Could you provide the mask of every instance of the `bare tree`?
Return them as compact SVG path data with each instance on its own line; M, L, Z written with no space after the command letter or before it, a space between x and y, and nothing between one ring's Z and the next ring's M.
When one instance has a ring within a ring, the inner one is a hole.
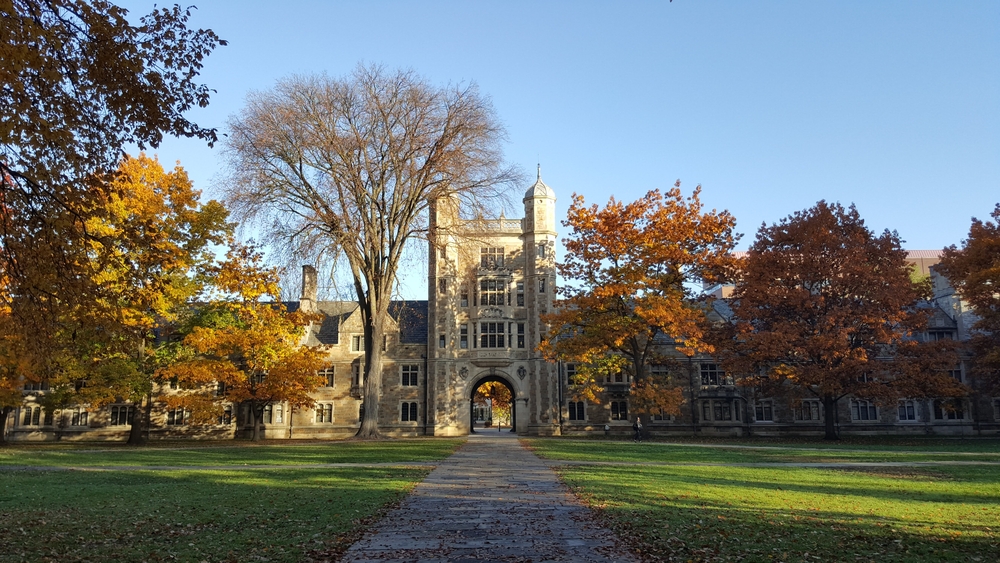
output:
M520 179L514 169L504 163L501 145L506 136L489 100L473 85L436 88L411 71L388 72L380 66L360 66L343 80L325 76L293 77L282 81L271 91L251 94L243 111L229 122L230 133L226 146L230 167L226 188L227 198L237 217L257 223L270 240L302 257L349 267L365 327L365 416L357 437L379 438L378 420L382 373L382 335L406 242L426 234L430 202L444 197L459 204L466 217L494 214L508 187Z

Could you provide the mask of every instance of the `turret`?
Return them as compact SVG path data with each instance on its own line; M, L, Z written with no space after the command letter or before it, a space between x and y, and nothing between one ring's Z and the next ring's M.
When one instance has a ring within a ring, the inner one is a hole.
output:
M524 228L525 234L531 233L550 236L555 240L556 233L555 214L555 205L556 197L553 190L541 180L540 164L538 170L537 180L526 192L523 200L525 211L525 223Z
M553 290L551 286L555 282L554 253L557 234L556 230L555 207L556 198L553 190L542 181L539 164L537 180L525 193L524 202L525 214L522 238L524 242L523 250L526 257L526 277L535 280L537 292L541 294L538 304L541 313L547 312Z

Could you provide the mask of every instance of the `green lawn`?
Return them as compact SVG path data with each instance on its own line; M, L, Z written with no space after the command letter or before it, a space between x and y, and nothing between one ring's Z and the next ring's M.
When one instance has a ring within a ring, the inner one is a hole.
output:
M762 463L785 462L818 463L867 462L972 461L1000 462L1000 440L966 442L969 446L964 448L957 444L924 445L922 449L901 446L871 445L858 447L845 444L833 446L823 443L808 445L796 443L785 446L770 443L763 445L712 442L705 444L648 442L636 445L630 441L600 441L572 439L534 440L528 442L540 456L550 459L577 461L597 461L621 463L650 462L685 463Z
M341 441L295 445L270 443L264 445L242 442L215 445L176 443L172 447L161 445L154 447L132 448L120 444L103 445L26 444L0 448L0 470L4 466L69 466L73 467L128 466L192 466L293 465L339 463L389 463L443 460L463 442L458 439L408 439L370 442Z
M844 436L838 440L830 441L820 439L816 437L797 437L791 436L769 437L754 436L736 437L677 436L664 441L675 444L686 443L701 445L727 445L761 447L771 446L784 448L797 446L813 449L842 449L861 450L971 452L1000 453L1000 439L993 437L956 437L886 435L884 436ZM598 439L610 439L599 435ZM620 441L624 441L621 436L616 438Z
M63 448L16 447L0 450L5 465L38 465L40 469L16 469L0 467L0 561L259 561L290 562L329 559L356 539L365 526L411 490L430 471L430 467L407 467L405 462L441 460L454 451L461 440L404 440L380 442L238 447L224 448L76 450ZM190 467L173 470L44 470L55 465L90 467L105 465L174 465ZM295 465L339 462L393 462L394 466L310 468ZM266 463L275 467L259 469L200 469L196 466L236 465Z
M801 461L816 453L798 444L787 449L749 450L654 444L605 444L596 449L593 442L562 440L531 440L531 447L550 459L603 461L624 460L620 465L566 465L557 469L565 482L627 541L657 560L732 561L996 561L1000 555L1000 465L957 466L804 468L791 466L753 467L706 465L728 461L779 461L783 453L788 461ZM848 461L867 460L873 451L866 448L853 450L841 447L835 458ZM940 458L936 455L895 452L896 460L931 461ZM956 449L951 459L968 454L974 459L998 461L989 453ZM638 464L634 461L656 461L663 465Z

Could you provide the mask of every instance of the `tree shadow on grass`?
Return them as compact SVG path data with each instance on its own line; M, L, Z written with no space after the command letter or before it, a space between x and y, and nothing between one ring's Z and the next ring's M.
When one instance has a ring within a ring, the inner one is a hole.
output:
M819 561L989 561L989 554L997 554L998 538L994 535L967 535L951 527L947 532L932 527L923 533L896 521L868 517L839 519L828 513L747 511L707 507L676 508L667 519L661 510L632 507L628 510L609 508L599 511L601 516L620 537L655 560L714 561L814 560Z
M841 469L793 468L693 467L644 467L631 469L638 476L634 481L640 488L646 479L642 475L657 474L662 475L677 487L696 488L713 487L738 489L747 495L773 496L798 494L871 499L893 502L926 502L994 506L1000 505L1000 494L988 494L987 491L995 490L1000 473L1000 468L947 468L931 470L928 474L961 475L961 479L904 479L872 476L866 473L852 474ZM627 487L631 479L628 475L617 472L619 486Z
M966 495L950 495L949 500L866 496L874 488L860 486L852 492L826 487L791 487L770 483L765 486L745 480L680 475L629 468L603 468L563 468L564 479L628 542L655 559L698 560L826 560L973 561L999 551L996 524L1000 517L996 495L980 497L977 503L965 504Z
M27 448L15 451L9 451L0 457L0 467L14 465L72 466L83 467L124 466L221 466L264 465L290 465L365 462L370 463L420 461L434 461L446 458L461 444L462 440L438 440L398 440L391 443L337 442L297 445L291 444L271 445L202 447L172 449L152 448L66 449Z
M426 469L387 467L363 468L194 471L60 472L0 472L0 555L26 561L147 561L178 560L241 561L245 560L304 561L310 552L336 552L342 538L385 506L399 500L428 473Z

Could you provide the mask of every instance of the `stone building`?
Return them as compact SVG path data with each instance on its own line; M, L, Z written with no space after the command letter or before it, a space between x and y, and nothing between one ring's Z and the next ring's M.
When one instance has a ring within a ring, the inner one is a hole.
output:
M475 389L487 381L497 381L508 387L513 398L512 421L515 432L534 435L558 434L560 395L556 366L543 360L535 350L545 330L539 318L551 310L554 298L556 225L554 192L538 176L537 181L524 193L524 219L460 220L452 203L441 200L431 207L429 250L428 310L428 432L437 435L463 435L469 432Z
M556 225L554 192L539 177L523 196L524 219L466 220L459 217L454 201L436 201L430 208L428 301L397 301L390 305L391 326L386 328L382 399L379 426L387 435L465 436L472 428L475 389L487 381L499 381L512 392L512 428L520 434L547 435L559 433L561 395L555 366L545 361L534 351L544 330L539 316L551 310L554 296ZM315 409L294 410L277 403L264 411L263 432L267 439L344 437L355 433L362 418L364 343L361 314L355 302L318 301L316 269L304 266L301 299L285 304L291 312L300 308L321 314L322 320L308 326L302 344L321 347L327 354L329 365L322 373L328 383L315 392ZM113 405L99 411L82 406L46 414L35 399L47 389L28 385L25 390L25 404L11 415L6 434L12 440L124 439L132 412L127 405ZM228 405L216 425L190 425L187 412L162 408L153 410L151 437L231 438L249 433L250 417L245 405Z
M574 365L546 363L535 350L546 330L540 316L552 310L555 294L556 196L539 177L523 196L523 219L468 220L459 217L454 201L439 200L429 208L428 300L391 303L391 324L386 331L380 429L392 436L456 436L468 434L479 414L473 399L476 389L485 382L498 381L512 391L512 430L524 435L630 434L635 415L629 401L629 377L625 374L608 375L600 404L576 399L573 386ZM308 326L303 344L321 347L327 353L326 384L315 392L316 408L294 410L275 404L264 413L264 434L269 439L336 438L355 434L363 414L363 335L360 312L354 302L318 301L315 268L304 266L301 299L286 304L290 310L301 308L320 313L323 320ZM753 389L737 386L711 357L678 358L673 366L653 366L653 370L670 370L684 386L685 401L678 416L661 413L645 414L647 431L661 435L823 435L823 411L818 401L754 396ZM842 434L915 434L1000 435L1000 398L977 393L954 404L943 400L908 399L888 407L850 398L840 401L836 424ZM9 440L125 439L131 414L129 405L112 405L99 411L82 406L47 414L35 399L46 391L42 385L28 386L24 405L13 413L5 430ZM931 326L923 338L965 340L974 317L943 278L933 271L938 252L913 251L910 258L920 274L933 277L935 300L924 305L932 310ZM249 433L249 415L240 405L229 405L214 425L192 426L183 410L154 409L151 438L231 438ZM951 374L975 388L962 361ZM715 312L720 320L728 314L725 300L718 300Z

